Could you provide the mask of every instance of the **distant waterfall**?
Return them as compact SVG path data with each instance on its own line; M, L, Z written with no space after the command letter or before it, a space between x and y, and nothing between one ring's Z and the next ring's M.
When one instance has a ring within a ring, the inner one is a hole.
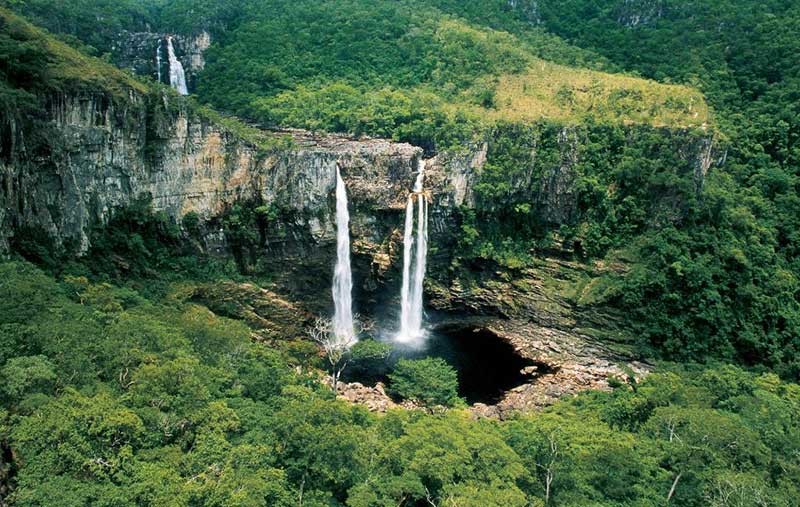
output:
M337 239L337 260L334 272L332 291L335 309L333 326L336 338L343 344L350 344L355 341L354 326L352 310L352 277L350 259L349 215L346 188L337 166L336 173L336 217Z
M163 44L163 40L159 38L158 43L156 54L157 81L162 84L162 58Z
M175 55L172 36L167 36L167 43L170 77L170 84L180 95L188 95L188 92L184 69L181 63Z
M413 193L409 196L406 208L404 240L403 278L401 292L401 310L400 331L396 338L398 342L409 343L417 341L423 337L422 321L423 305L423 285L426 268L426 264L428 233L428 212L426 200L422 192L424 177L424 162L420 159L418 175L414 186ZM414 211L415 199L417 203L416 240L414 238Z

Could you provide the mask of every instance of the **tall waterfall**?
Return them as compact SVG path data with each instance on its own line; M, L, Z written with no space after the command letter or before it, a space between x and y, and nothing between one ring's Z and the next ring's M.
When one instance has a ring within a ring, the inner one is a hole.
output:
M335 309L333 327L337 341L344 345L352 344L356 339L354 331L352 308L352 277L350 259L349 215L346 188L337 166L336 173L336 217L337 239L337 260L334 271L332 291Z
M162 82L162 60L163 40L159 38L158 43L156 54L157 81L160 83Z
M423 194L424 168L424 162L420 159L418 175L414 186L413 193L409 196L406 208L404 243L403 279L401 291L401 312L400 331L395 340L402 343L410 343L420 340L424 334L422 327L423 299L423 284L426 266L428 231L427 203ZM414 216L415 200L417 206L416 241L414 237Z
M167 36L167 44L169 64L170 80L170 84L180 95L188 95L188 90L183 66L176 56L174 49L172 36Z

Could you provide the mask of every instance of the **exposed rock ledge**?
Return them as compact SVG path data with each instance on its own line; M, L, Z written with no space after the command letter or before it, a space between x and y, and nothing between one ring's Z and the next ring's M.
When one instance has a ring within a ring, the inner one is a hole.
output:
M501 401L494 406L476 405L471 409L477 415L487 417L504 417L514 412L529 412L552 404L562 397L575 395L586 390L610 390L609 380L613 378L626 383L631 372L637 380L647 375L652 367L646 363L633 360L612 350L588 336L566 332L518 320L491 319L480 322L483 327L513 345L518 354L535 362L538 366L538 373L534 373L532 380L507 392Z
M438 278L435 273L425 282L429 305L440 313L431 316L436 328L443 330L485 329L513 346L519 355L534 362L539 368L531 371L530 381L507 392L501 400L493 406L477 405L472 408L477 416L505 417L515 411L529 412L550 405L562 397L575 395L586 390L608 390L610 378L626 382L631 374L638 379L648 374L652 367L645 362L635 359L630 349L632 339L621 324L621 317L608 308L579 304L580 296L575 289L606 271L621 268L598 263L593 265L563 260L563 251L561 256L539 257L535 266L511 272L498 268L471 272L468 278Z

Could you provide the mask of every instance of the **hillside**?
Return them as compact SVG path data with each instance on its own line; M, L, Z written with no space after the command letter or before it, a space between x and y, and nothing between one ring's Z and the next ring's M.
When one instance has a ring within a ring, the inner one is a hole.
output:
M702 96L688 88L666 86L633 78L625 79L597 72L550 65L539 58L532 43L503 32L475 26L430 7L412 2L370 2L350 1L343 4L312 2L278 2L271 4L268 17L256 15L226 35L208 54L208 63L198 94L214 105L266 124L284 124L387 136L402 140L422 140L432 128L434 138L444 141L453 129L468 141L470 133L463 123L474 125L471 130L480 130L483 118L536 120L551 119L569 123L610 120L669 127L703 126L710 120ZM271 51L263 51L250 41L271 40Z
M5 109L9 110L17 105L17 94L29 97L38 92L66 90L74 91L85 90L95 92L107 92L118 97L125 97L130 90L141 93L146 90L145 85L111 65L85 55L64 43L54 39L5 9L0 9L0 42L4 66L2 76L2 102Z
M246 3L247 19L237 18L208 53L208 62L198 89L199 100L262 124L362 133L429 144L424 138L432 135L444 148L466 140L484 127L482 118L535 121L545 118L574 124L588 119L685 128L708 125L710 115L700 94L688 88L547 64L538 54L550 55L539 46L555 46L563 61L576 50L543 36L533 41L469 23L425 3L351 0L342 4L311 2L271 2L268 9L257 9L258 2ZM270 40L270 51L263 51L257 40ZM223 16L214 10L209 16ZM161 16L169 20L169 10Z

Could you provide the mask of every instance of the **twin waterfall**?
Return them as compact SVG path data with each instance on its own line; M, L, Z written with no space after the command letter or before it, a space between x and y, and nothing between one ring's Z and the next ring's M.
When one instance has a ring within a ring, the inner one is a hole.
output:
M175 53L172 36L166 36L169 66L169 74L170 84L180 95L188 95L188 91L184 68L178 59ZM159 77L160 80L160 45L159 48L158 57Z
M425 336L422 328L423 298L423 284L426 267L427 244L428 236L427 213L427 203L422 192L424 176L424 162L420 160L418 176L412 193L408 198L405 221L403 277L401 293L401 308L400 331L396 338L398 342L408 344L420 341ZM414 217L415 197L417 201L417 215L416 242L414 238Z
M422 325L423 307L423 284L426 267L428 232L428 206L423 192L424 170L424 162L420 159L418 175L412 192L409 196L406 209L404 239L403 275L401 294L401 307L400 330L394 341L405 344L414 344L419 342L425 337ZM333 330L337 343L348 348L358 340L354 330L354 320L352 310L352 275L350 261L349 211L345 184L337 166L336 173L336 204L337 258L333 278L332 292L334 303ZM416 206L416 240L415 235L415 204Z
M337 343L343 346L352 345L357 339L355 335L352 308L352 277L350 257L349 215L346 188L337 166L336 173L336 217L337 239L337 258L333 278L332 292L335 308L333 323L333 330Z

